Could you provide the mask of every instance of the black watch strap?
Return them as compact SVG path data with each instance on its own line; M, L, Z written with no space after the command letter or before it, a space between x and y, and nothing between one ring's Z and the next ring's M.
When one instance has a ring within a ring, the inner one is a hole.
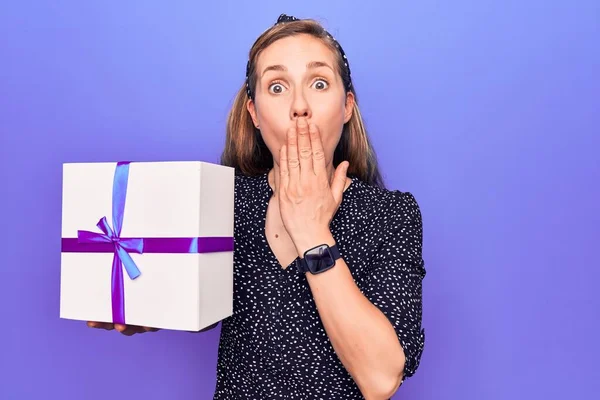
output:
M311 272L304 258L298 258L296 262L297 269L302 273ZM328 247L332 257L334 261L342 257L341 256L337 244L335 244L331 246L326 246ZM315 247L319 247L321 246L317 246ZM313 249L308 250L309 251Z
M342 257L341 256L337 244L332 245L334 246L330 246L330 249L333 259L336 260Z

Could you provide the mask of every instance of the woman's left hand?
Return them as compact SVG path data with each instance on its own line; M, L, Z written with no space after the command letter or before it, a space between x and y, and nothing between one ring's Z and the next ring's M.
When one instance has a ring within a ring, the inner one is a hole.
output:
M349 164L346 160L338 165L330 184L330 174L327 169L326 158L319 130L315 124L308 124L305 118L298 118L296 126L289 129L287 135L287 144L281 147L279 164L280 174L278 192L280 213L284 225L296 247L300 256L307 250L322 243L322 241L331 237L329 225L341 203L346 182L346 175Z

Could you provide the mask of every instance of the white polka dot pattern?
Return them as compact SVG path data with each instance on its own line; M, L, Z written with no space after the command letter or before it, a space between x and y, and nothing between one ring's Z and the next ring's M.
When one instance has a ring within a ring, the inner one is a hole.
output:
M214 399L365 399L335 353L321 321L305 275L300 273L293 262L285 269L280 266L265 237L264 227L268 202L273 193L265 174L256 177L236 176L235 194L234 314L222 322L217 368L217 381ZM356 283L364 295L386 315L395 329L406 356L405 375L412 376L418 367L424 344L424 332L421 326L422 304L422 282L425 272L422 256L422 224L420 210L413 196L407 192L384 190L371 186L352 176L352 183L344 193L343 200L331 224L331 230L343 258L348 265Z

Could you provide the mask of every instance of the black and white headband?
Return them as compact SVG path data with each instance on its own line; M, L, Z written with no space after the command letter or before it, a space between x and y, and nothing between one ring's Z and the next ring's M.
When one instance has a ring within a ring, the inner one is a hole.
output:
M352 86L351 78L350 73L350 66L344 51L339 43L329 32L325 31L326 35L332 40L338 50L344 61L344 63L347 68L347 76L342 77L346 91L350 91ZM299 19L293 16L289 16L285 14L281 14L278 19L274 26L284 23L298 21ZM248 60L246 70L246 91L249 99L254 99L253 95L250 89L249 82L250 60Z

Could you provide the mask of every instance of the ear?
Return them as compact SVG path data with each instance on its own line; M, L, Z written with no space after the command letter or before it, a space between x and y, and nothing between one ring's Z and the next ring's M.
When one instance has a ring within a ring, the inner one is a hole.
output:
M259 128L258 117L257 119L256 109L255 105L252 99L248 99L247 104L247 109L250 114L253 121L254 126L258 129Z
M355 98L353 93L349 91L346 95L345 109L344 118L344 123L346 123L349 121L353 114L354 105L355 101Z

